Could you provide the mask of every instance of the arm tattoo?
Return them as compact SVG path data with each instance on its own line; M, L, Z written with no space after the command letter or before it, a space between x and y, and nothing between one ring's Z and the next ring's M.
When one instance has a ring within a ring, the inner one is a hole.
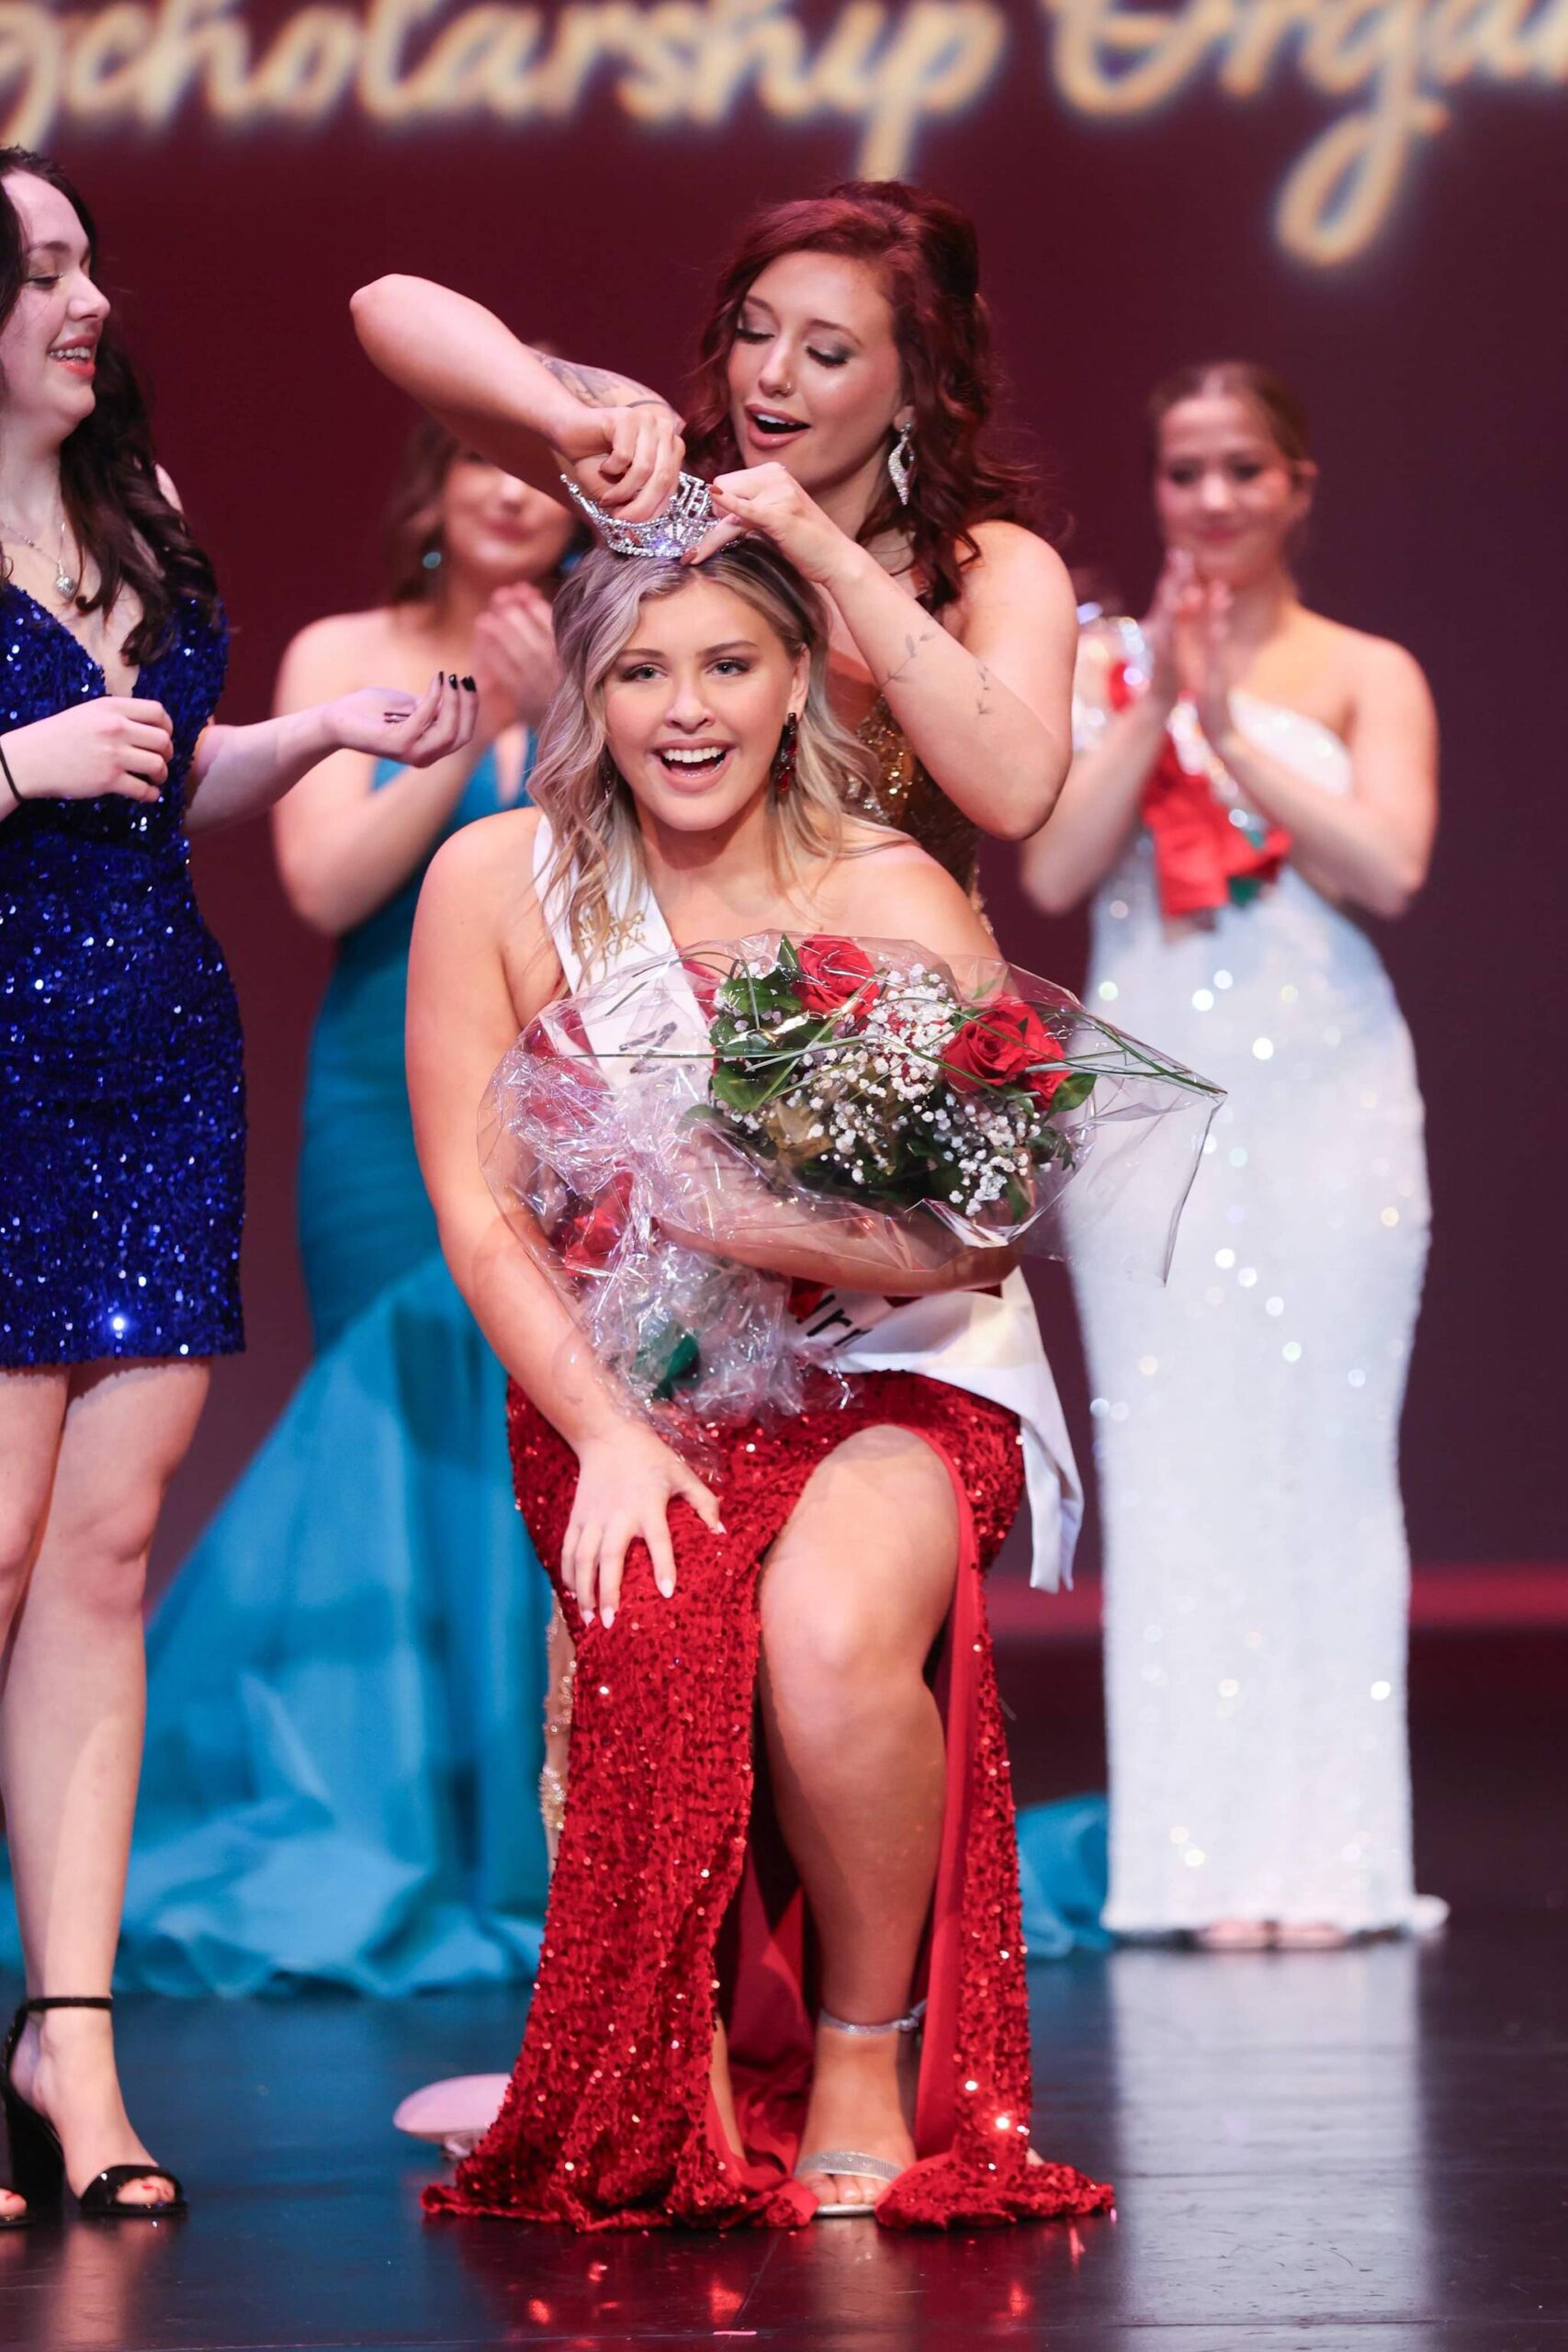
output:
M993 714L994 706L989 697L993 681L987 666L982 662L977 663L979 684L976 701L976 715L977 718L984 718Z
M879 691L885 692L887 687L904 678L917 660L919 648L938 634L934 625L925 628L918 635L907 634L905 639L905 655L903 660L881 680Z
M550 374L585 405L596 407L670 406L668 402L651 390L618 373L570 361L528 347Z

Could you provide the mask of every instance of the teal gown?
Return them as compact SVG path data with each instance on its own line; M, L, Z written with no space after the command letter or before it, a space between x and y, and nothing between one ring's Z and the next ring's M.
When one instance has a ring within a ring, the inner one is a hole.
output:
M344 940L312 1039L304 1108L299 1228L318 1353L286 1410L181 1571L150 1626L148 1735L117 1982L169 1994L243 1994L330 1982L378 1996L530 1976L537 1959L547 1871L537 1800L548 1591L513 1499L501 1370L446 1272L415 1157L403 1072L403 1017L418 877ZM448 832L500 807L495 762L486 754L452 816Z

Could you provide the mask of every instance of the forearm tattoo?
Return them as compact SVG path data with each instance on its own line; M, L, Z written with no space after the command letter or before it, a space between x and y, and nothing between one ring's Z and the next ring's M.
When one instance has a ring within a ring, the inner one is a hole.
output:
M585 405L594 407L670 406L659 393L618 373L567 360L529 347L549 373Z
M976 709L976 717L982 719L993 714L994 706L990 699L992 682L991 674L987 665L982 662L976 663L978 676L978 686Z
M917 634L906 634L904 659L880 681L879 691L886 692L886 688L903 679L916 662L920 647L939 634L933 624Z

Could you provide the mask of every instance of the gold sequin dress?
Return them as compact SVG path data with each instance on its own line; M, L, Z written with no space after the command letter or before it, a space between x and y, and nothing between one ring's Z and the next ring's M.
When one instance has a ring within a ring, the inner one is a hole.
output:
M927 853L948 870L973 899L977 897L978 828L946 795L921 764L884 698L879 696L855 732L876 762L877 774L872 784L850 797L856 812L909 834Z

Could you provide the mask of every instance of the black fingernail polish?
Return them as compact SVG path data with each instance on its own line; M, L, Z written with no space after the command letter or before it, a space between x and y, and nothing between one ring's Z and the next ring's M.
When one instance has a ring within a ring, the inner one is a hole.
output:
M471 692L478 691L475 678L470 675L465 675L461 682L463 687Z

